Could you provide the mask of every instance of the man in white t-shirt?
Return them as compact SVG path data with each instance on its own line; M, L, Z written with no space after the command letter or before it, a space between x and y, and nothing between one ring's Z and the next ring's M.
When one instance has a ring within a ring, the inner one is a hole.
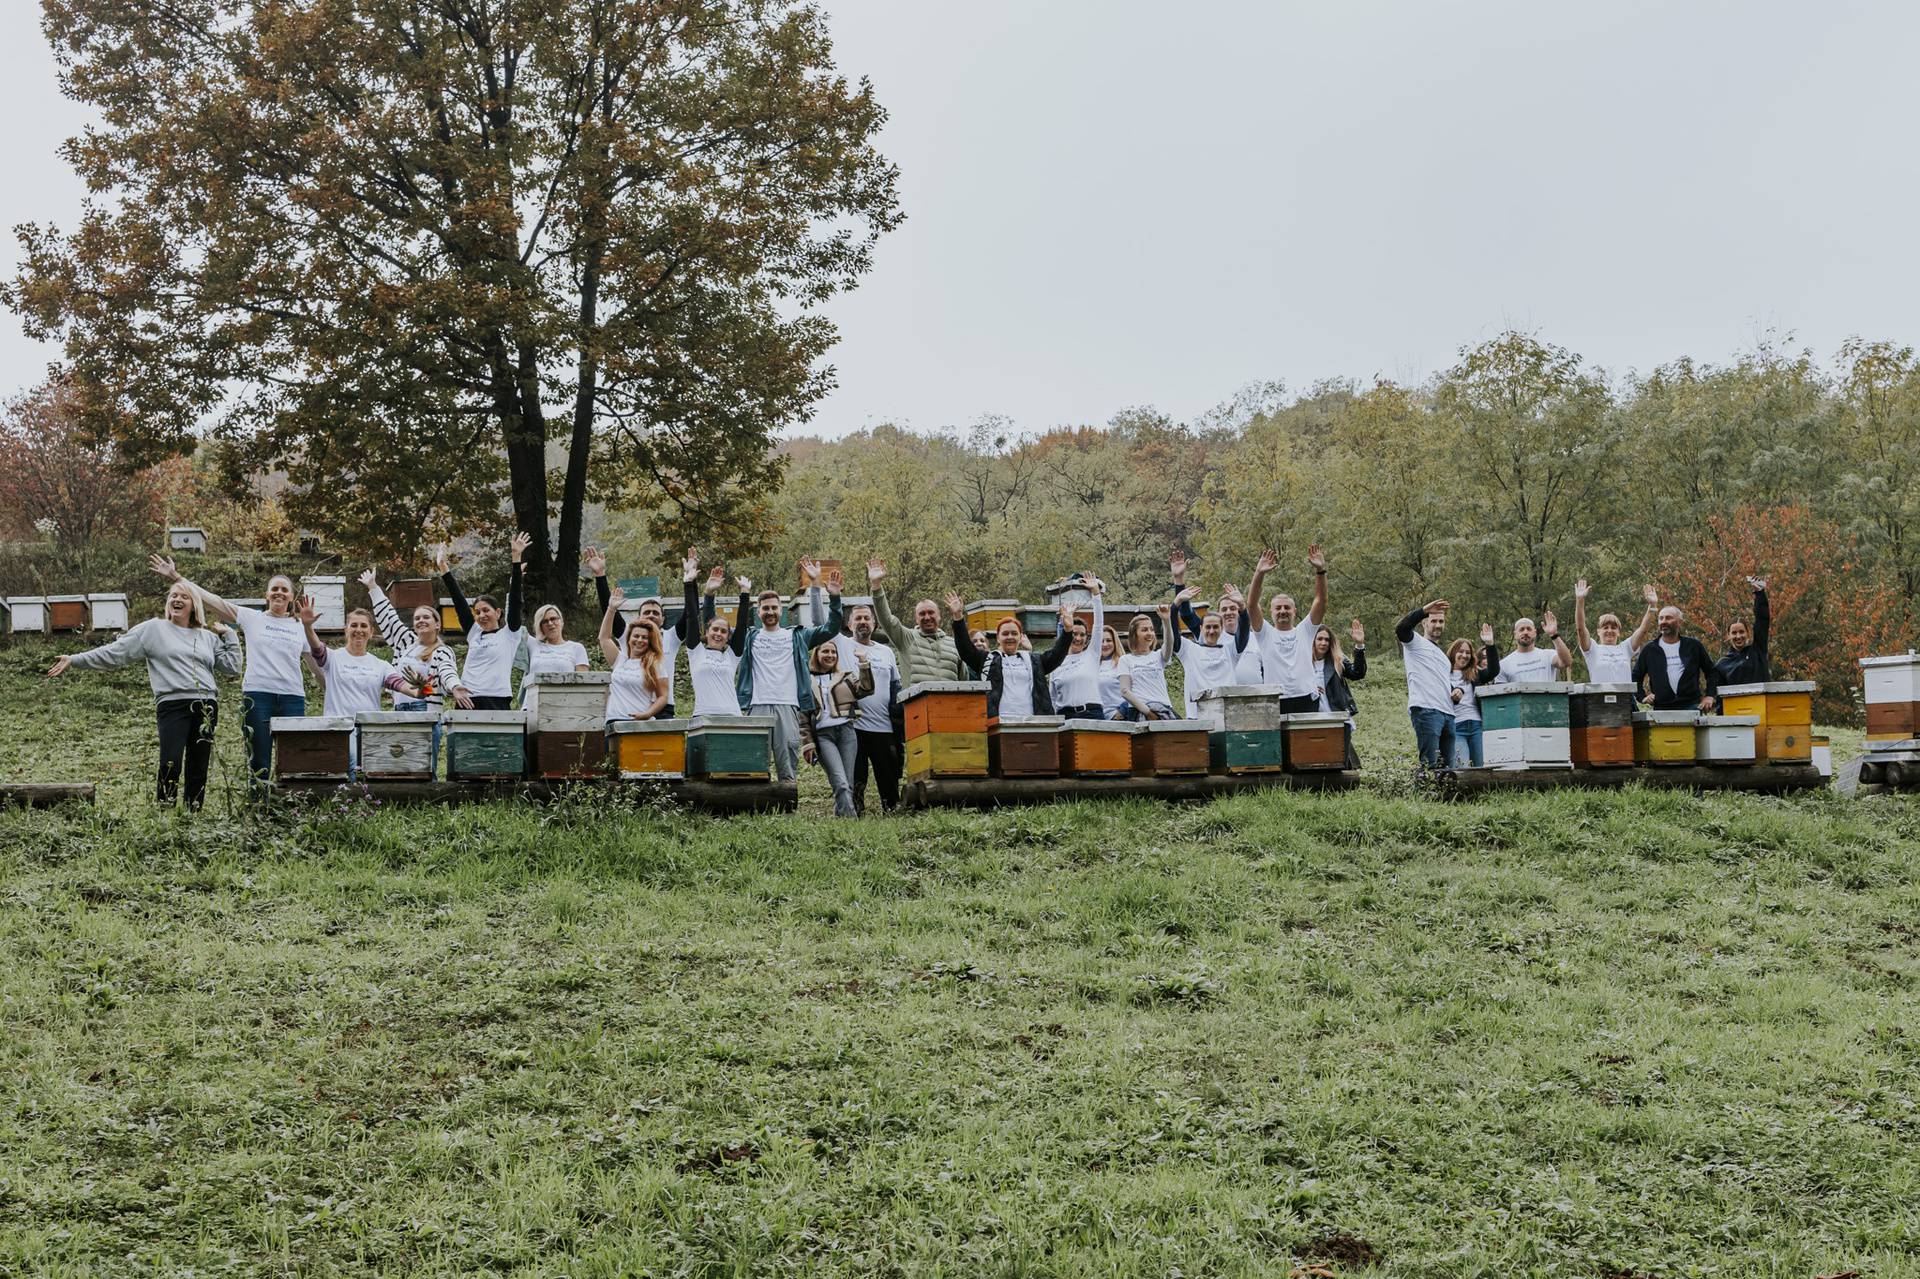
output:
M1658 592L1650 583L1642 587L1646 608L1640 624L1632 634L1623 640L1621 618L1610 612L1601 614L1596 625L1597 639L1587 631L1586 602L1589 592L1588 582L1583 578L1575 582L1575 636L1586 667L1589 682L1597 684L1628 684L1632 682L1632 668L1635 655L1653 633L1658 602Z
M772 753L776 777L783 782L796 780L801 741L798 715L811 713L815 706L807 658L809 652L835 640L842 628L841 573L835 568L830 577L825 625L795 629L781 625L782 606L778 592L763 589L756 601L757 623L746 638L735 681L740 701L750 714L774 718ZM801 575L809 591L819 591L821 582L819 562L810 558L800 560ZM814 615L820 615L816 597Z
M1541 624L1537 627L1533 619L1523 617L1514 623L1514 650L1501 658L1500 671L1494 682L1500 684L1557 682L1571 666L1571 653L1558 633L1557 621L1553 612L1549 610L1542 614ZM1542 633L1553 643L1551 648L1543 649L1535 646Z
M874 691L859 700L853 724L858 746L852 788L856 812L864 814L866 789L870 770L877 779L882 811L891 812L898 803L898 786L902 768L901 749L892 724L892 709L901 687L898 659L892 648L878 640L874 610L869 605L856 605L847 613L848 632L836 638L840 670L858 670L858 661L865 659L873 675Z
M1445 770L1453 758L1453 735L1454 713L1450 682L1451 663L1439 640L1444 632L1449 604L1443 600L1435 600L1403 617L1396 627L1407 678L1409 710L1423 772Z
M1270 549L1262 554L1249 587L1247 608L1254 637L1261 650L1264 683L1282 687L1281 713L1308 713L1317 709L1318 672L1313 657L1313 641L1327 608L1327 572L1325 554L1317 543L1309 547L1308 562L1314 573L1314 598L1303 625L1297 624L1297 606L1292 596L1280 593L1272 601L1270 617L1262 618L1260 599L1266 576L1277 564L1277 553Z

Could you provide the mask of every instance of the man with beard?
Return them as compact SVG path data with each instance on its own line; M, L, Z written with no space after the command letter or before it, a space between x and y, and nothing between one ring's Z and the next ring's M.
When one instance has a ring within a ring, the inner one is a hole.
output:
M891 812L898 802L898 785L902 767L901 748L892 724L892 710L902 686L898 661L893 649L879 641L875 633L876 619L873 608L856 604L848 614L849 633L837 638L840 670L857 670L860 662L866 662L873 675L873 691L859 700L853 723L858 748L852 784L855 810L864 815L866 790L870 772L877 777L882 812Z
M1314 573L1314 597L1304 625L1298 625L1297 603L1291 595L1281 594L1272 599L1270 619L1260 616L1260 597L1267 574L1277 565L1277 552L1268 549L1259 560L1248 591L1247 609L1249 623L1261 652L1264 682L1284 689L1279 711L1285 714L1314 712L1318 707L1318 675L1313 658L1313 642L1327 609L1327 571L1325 554L1317 543L1308 548L1308 562Z
M841 574L837 568L830 573L825 624L809 628L781 626L782 603L777 591L761 591L756 602L757 623L746 638L735 678L738 701L752 715L773 717L772 754L776 777L782 782L795 781L802 742L799 715L814 711L813 681L809 669L809 652L836 640L842 627ZM820 564L810 558L800 560L801 574L809 589L815 616L819 616Z
M914 605L913 626L909 627L893 616L882 584L888 569L879 559L870 559L867 567L878 627L893 647L903 683L908 686L927 682L966 680L954 638L944 626L938 605L932 599L922 599Z
M1679 608L1668 604L1658 615L1656 641L1643 648L1636 658L1633 671L1635 685L1643 690L1641 700L1656 710L1712 710L1719 683L1718 674L1702 642L1681 632L1684 618Z
M1571 666L1571 653L1559 635L1554 613L1549 609L1541 615L1545 637L1553 642L1548 650L1536 647L1541 628L1530 618L1519 618L1513 626L1514 650L1502 657L1500 671L1495 683L1556 683Z

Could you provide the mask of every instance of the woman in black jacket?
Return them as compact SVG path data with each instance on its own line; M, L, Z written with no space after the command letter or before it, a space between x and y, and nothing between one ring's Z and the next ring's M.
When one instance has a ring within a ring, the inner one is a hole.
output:
M1332 629L1324 624L1320 625L1314 641L1314 659L1319 675L1321 710L1357 714L1358 706L1347 684L1364 680L1367 670L1365 651L1365 629L1357 617L1350 622L1349 632L1355 646L1352 658L1346 658Z
M988 717L1053 715L1049 675L1067 658L1072 645L1073 607L1062 605L1055 643L1044 654L1021 648L1026 633L1014 617L1002 621L996 631L996 646L989 652L980 652L968 632L964 603L956 593L946 595L958 655L965 666L977 675L983 672L989 685Z

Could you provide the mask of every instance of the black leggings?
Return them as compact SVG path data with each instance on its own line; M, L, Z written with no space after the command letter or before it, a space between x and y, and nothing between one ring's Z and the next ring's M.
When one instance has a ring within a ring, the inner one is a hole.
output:
M494 696L472 695L471 699L474 709L481 710L508 710L512 709L513 698L509 696Z
M184 765L186 804L190 811L199 809L204 798L218 715L217 702L210 698L172 700L160 703L156 710L160 752L156 797L161 805L172 806L175 802Z
M877 781L882 810L890 813L898 804L898 786L902 768L901 747L892 732L856 730L857 752L853 782L853 789L856 811L864 813L866 789L870 773Z

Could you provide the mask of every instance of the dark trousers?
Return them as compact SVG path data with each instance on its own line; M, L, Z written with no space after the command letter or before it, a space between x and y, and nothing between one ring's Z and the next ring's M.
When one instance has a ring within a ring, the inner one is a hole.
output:
M241 701L243 717L242 728L248 754L250 774L255 782L264 784L270 777L273 745L270 721L276 717L296 717L305 715L305 697L301 696L260 692L243 692Z
M853 794L856 811L864 814L866 790L870 766L877 779L882 811L891 812L898 804L898 785L902 769L901 745L892 732L856 730L857 748L853 782Z
M470 699L473 704L473 709L495 711L513 709L511 697L472 695Z
M218 714L217 702L210 698L172 700L158 704L156 712L160 751L156 798L164 806L174 806L184 769L186 802L189 811L200 809L206 788Z
M1072 720L1106 720L1105 709L1098 703L1084 705L1061 707L1057 711L1066 718Z
M1300 696L1282 698L1279 703L1279 714L1301 714L1317 712L1319 708L1319 698L1312 693Z

